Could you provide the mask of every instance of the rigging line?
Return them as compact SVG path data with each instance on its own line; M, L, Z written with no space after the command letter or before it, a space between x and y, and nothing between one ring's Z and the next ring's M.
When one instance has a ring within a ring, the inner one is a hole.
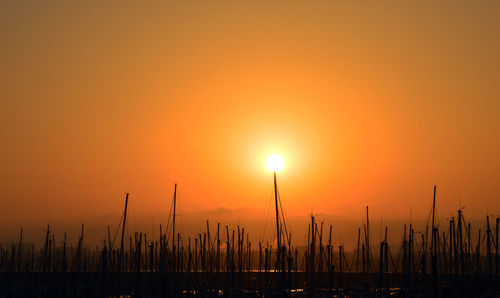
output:
M364 227L365 223L366 216L365 218L365 214L363 211L363 216L362 221L358 227L361 231Z
M171 200L171 205L169 211L168 217L165 233L169 232L168 231L169 225L170 227L171 218L173 211L173 200Z
M167 224L165 228L165 232L167 243L168 244L169 237L170 235L170 231L169 229L171 218L173 211L173 199L172 199L170 208L168 217ZM173 218L172 220L172 225L173 223Z
M124 214L124 213L123 211L118 225L118 226L116 230L116 232L111 245L113 247L117 236L121 225L123 220Z
M179 211L176 216L179 217L180 217L180 222L179 233L182 232L188 234L186 231L187 231L186 226L183 215L184 214L183 204L181 204L180 205L179 200L177 200L177 206ZM184 239L181 235L181 243L184 244Z
M261 240L264 241L265 234L266 230L269 217L269 213L271 208L272 197L273 196L269 195L269 201L267 214L265 223L264 228L264 229L261 236Z
M430 210L426 225L427 227L429 224L429 222L432 215L432 211L433 208L431 208L431 210ZM434 212L436 209L434 208Z
M287 229L285 218L285 213L284 213L281 201L281 198L279 192L278 193L278 200L280 207L282 215L283 221L284 230L287 241L287 244L290 241Z

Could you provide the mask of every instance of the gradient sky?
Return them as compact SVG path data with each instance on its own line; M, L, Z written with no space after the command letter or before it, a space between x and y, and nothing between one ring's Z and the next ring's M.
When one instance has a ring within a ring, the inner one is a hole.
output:
M112 223L118 223L125 192L131 192L131 213L138 218L159 217L169 211L174 182L179 184L179 198L184 214L233 214L220 220L265 218L272 192L272 175L265 167L266 155L277 152L285 157L285 168L277 177L287 216L306 219L311 212L349 220L362 220L365 204L369 204L375 217L390 221L408 220L411 208L413 218L425 219L431 206L433 184L438 184L438 206L441 220L451 215L462 205L470 219L500 214L500 37L500 1L87 1L1 1L0 6L0 209L1 239L8 239L21 225L72 222L77 224L109 217ZM137 225L146 225L149 219L137 220Z

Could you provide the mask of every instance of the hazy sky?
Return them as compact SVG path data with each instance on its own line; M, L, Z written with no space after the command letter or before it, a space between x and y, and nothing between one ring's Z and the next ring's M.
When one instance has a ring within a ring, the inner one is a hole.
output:
M408 220L411 208L414 218L425 219L431 206L433 184L437 184L440 220L452 215L461 204L471 219L500 214L500 1L20 1L0 1L0 15L0 239L6 239L22 225L64 222L80 223L102 218L118 223L125 192L131 192L131 213L138 219L169 211L174 182L179 184L179 201L184 214L218 213L226 222L235 218L239 221L265 217L272 194L272 174L265 169L266 155L277 152L285 157L285 168L278 176L281 197L288 216L306 218L311 212L360 221L367 203L371 206L374 217L392 221ZM201 226L206 218L198 218Z

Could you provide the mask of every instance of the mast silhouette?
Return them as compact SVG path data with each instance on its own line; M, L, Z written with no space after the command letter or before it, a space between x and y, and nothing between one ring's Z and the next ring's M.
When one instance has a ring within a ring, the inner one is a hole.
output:
M277 270L279 270L281 245L280 233L279 214L278 202L277 183L277 178L276 171L274 171L274 187L275 199L276 219L276 223L277 243Z
M124 248L124 239L125 227L126 223L127 209L129 193L126 193L126 198L125 202L124 215L122 227L121 239L120 252L120 257L119 264L121 270L123 260ZM82 236L83 234L83 226L82 228Z
M433 288L432 294L433 298L438 296L438 282L437 251L437 244L438 246L437 239L438 231L435 225L435 216L436 194L436 185L434 185L433 197L432 214L432 227L431 232L432 230L431 245L431 266L432 286L432 290ZM460 217L459 220L460 223Z
M172 251L173 265L173 269L176 270L177 269L175 249L175 229L176 203L176 196L177 184L175 184L174 187L173 206L173 217L172 236Z
M177 184L175 184L174 188L173 205L173 219L172 236L172 248L176 247L175 246L175 224L176 206L176 194Z

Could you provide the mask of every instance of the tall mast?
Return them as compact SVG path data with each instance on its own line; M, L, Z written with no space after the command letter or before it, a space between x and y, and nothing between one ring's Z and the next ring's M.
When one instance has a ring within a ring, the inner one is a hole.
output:
M434 257L435 254L435 239L434 235L435 221L435 209L436 191L436 186L434 186L433 202L432 211L432 229L431 248L431 252Z
M111 248L112 250L111 246L113 245L111 245L112 241L111 243L110 228L108 224L107 228L108 244L108 252L111 252Z
M369 224L369 210L367 205L366 208L366 248L366 254L367 270L370 271L370 243Z
M175 184L174 188L173 205L173 219L172 236L172 250L175 251L174 249L175 245L175 224L176 206L176 194L177 184Z
M23 228L21 227L20 233L20 237L18 251L18 271L22 270L21 269L22 264L23 250L22 246L23 232Z
M119 262L120 266L123 258L124 242L124 238L125 228L126 223L127 209L129 193L126 193L126 198L124 211L124 215L122 229L121 237L120 254L120 258ZM82 236L83 234L83 226L82 228Z
M175 184L174 187L173 206L173 217L172 236L172 256L173 268L171 268L175 271L177 271L177 264L176 260L177 260L175 244L175 236L176 238L175 231L175 225L176 205L176 194L177 184ZM201 238L200 240L200 246L201 244ZM165 240L168 241L168 240L169 239Z
M276 171L274 171L274 185L275 199L276 219L277 242L277 264L279 264L280 260L280 254L281 246L280 235L279 216L278 202L277 187Z
M432 230L431 245L431 269L432 281L433 297L438 297L438 273L437 256L436 251L437 253L436 244L438 231L435 225L435 212L436 190L436 185L434 185L433 201L432 214L432 227L431 232ZM460 223L460 217L459 221ZM460 216L460 212L459 215Z
M435 184L434 189L433 201L432 214L432 226L434 229L435 219L435 207L436 191L436 186Z

